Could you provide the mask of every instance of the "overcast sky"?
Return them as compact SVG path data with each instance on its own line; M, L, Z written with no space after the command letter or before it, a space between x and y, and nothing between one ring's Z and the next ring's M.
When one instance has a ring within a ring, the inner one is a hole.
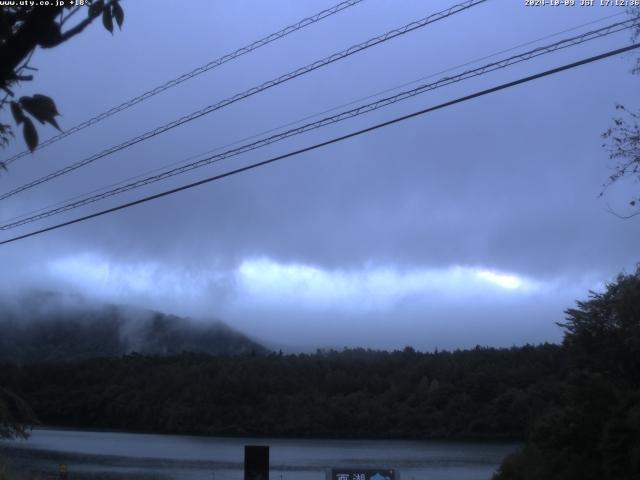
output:
M456 348L479 344L500 346L560 340L563 311L623 271L633 271L638 260L639 219L621 220L607 211L607 205L624 214L626 198L637 185L629 181L598 196L611 168L600 134L610 126L617 102L638 107L638 77L629 74L635 57L629 53L464 103L274 164L113 214L0 247L3 291L34 287L78 292L100 300L132 304L203 319L218 318L262 340L298 346ZM525 7L523 0L493 0L318 70L103 159L87 167L0 202L0 218L4 220L185 159L282 125L522 44L619 13L614 17L520 48L511 55L626 18L619 7ZM125 27L111 36L99 22L62 47L35 53L36 81L24 85L18 95L47 94L56 100L64 129L266 35L335 4L329 0L125 2ZM13 164L0 178L2 193L165 123L343 49L452 5L454 1L369 0L200 76ZM296 149L504 82L630 44L628 31L415 97L408 101L65 214L4 233L7 238ZM20 138L1 154L6 158L24 147ZM56 131L42 126L41 139ZM472 64L477 67L506 54Z

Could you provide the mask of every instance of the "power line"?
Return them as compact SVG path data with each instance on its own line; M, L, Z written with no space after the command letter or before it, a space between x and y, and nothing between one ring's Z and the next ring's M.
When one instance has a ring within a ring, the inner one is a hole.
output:
M589 32L545 46L534 49L460 74L452 77L446 77L430 84L420 86L414 89L397 94L321 120L317 122L313 122L261 140L174 169L89 197L20 220L0 226L0 230L7 230L76 208L137 188L213 163L259 148L296 135L369 112L412 97L421 93L510 66L535 57L579 44L633 27L638 24L636 19L618 23Z
M0 221L1 222L10 222L51 209L105 190L160 171L169 167L186 164L195 159L242 143L280 130L326 114L379 96L422 81L474 64L486 59L493 58L501 54L511 52L520 48L551 38L620 16L626 15L626 12L619 12L541 37L484 56L419 78L342 104L338 105L326 110L313 114L304 117L234 141L171 163L141 173L93 190L66 199L43 207L28 211Z
M239 168L198 181L152 195L114 207L58 224L5 240L0 241L0 245L6 244L94 218L144 203L185 190L273 163L355 137L397 123L470 100L525 83L594 62L635 49L640 48L640 42L631 45L548 70L509 82L443 103L387 121L341 136L275 157Z
M635 27L640 24L638 18L616 23L544 46L463 72L457 75L442 78L437 81L414 88L316 121L259 140L185 165L168 170L122 186L20 219L0 226L0 230L8 230L77 208L159 181L241 154L245 153L306 132L368 113L426 92L514 65L547 54Z
M4 200L21 192L68 173L104 157L124 149L227 106L231 104L335 62L372 47L430 24L466 10L488 0L468 0L451 7L378 36L312 63L238 94L173 121L120 144L112 147L24 185L1 195L0 200Z
M312 16L303 19L263 38L216 59L191 71L143 93L121 104L95 116L81 123L42 142L38 145L37 150L41 149L95 124L113 115L129 108L166 90L237 58L267 45L288 35L340 12L365 0L345 0ZM7 165L31 153L31 151L27 149L7 159L3 163Z

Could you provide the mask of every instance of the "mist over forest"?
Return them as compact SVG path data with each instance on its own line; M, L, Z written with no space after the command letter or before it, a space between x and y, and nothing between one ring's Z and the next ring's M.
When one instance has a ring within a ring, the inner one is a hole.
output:
M341 457L344 465L398 467L404 480L428 478L426 467L454 480L509 480L640 480L640 182L640 2L636 0L449 0L405 1L323 0L251 2L78 0L0 2L0 464L0 480L51 479L50 458L79 465L68 480L103 480L102 466L112 461L111 480L183 480L187 467L228 469L229 458L210 463L209 449L199 458L159 458L177 445L176 435L213 437L227 457L245 438L288 439L294 453L282 466L290 478L345 478L328 470ZM323 466L299 452L296 438L341 447L342 438L377 444L358 465L359 455L325 457ZM467 450L494 442L520 447L478 466L437 450L437 443ZM400 446L390 454L388 438L417 445L415 458ZM189 478L239 479L239 472L207 472ZM150 458L149 436L169 445L158 458ZM90 434L104 444L91 453L81 449ZM276 478L268 468L244 479ZM173 461L181 473L166 474L164 460ZM139 441L127 445L104 431ZM158 459L157 471L136 467Z
M218 320L200 321L129 306L110 304L89 300L79 295L65 294L49 291L30 291L8 300L0 301L0 361L23 363L68 361L101 357L117 357L134 352L150 355L170 355L180 353L184 351L231 355L266 352L265 348L245 335L232 329Z
M524 479L518 472L534 471L537 478L578 479L620 479L619 473L639 471L639 370L640 266L634 274L622 274L601 293L594 293L565 311L565 321L557 321L564 334L562 345L546 344L497 348L477 346L466 350L419 352L409 346L392 352L367 349L319 350L313 354L284 354L266 349L251 339L220 324L198 323L170 315L119 306L92 303L47 292L28 295L23 309L19 301L5 306L0 367L0 395L5 414L18 419L14 435L27 434L23 426L37 424L70 428L109 429L142 432L239 436L444 439L451 440L525 440L523 449L506 458L495 478L499 480Z

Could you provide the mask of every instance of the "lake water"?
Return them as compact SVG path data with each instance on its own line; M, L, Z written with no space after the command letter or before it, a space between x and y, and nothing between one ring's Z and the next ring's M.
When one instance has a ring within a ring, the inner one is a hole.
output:
M270 445L271 479L325 480L327 469L334 467L386 468L399 470L401 480L488 480L504 457L517 448L517 444L383 440L322 440L226 438L78 431L47 429L36 429L28 440L0 440L0 456L16 473L37 473L44 477L57 473L60 462L68 465L68 480L78 478L130 478L208 480L242 480L244 445Z

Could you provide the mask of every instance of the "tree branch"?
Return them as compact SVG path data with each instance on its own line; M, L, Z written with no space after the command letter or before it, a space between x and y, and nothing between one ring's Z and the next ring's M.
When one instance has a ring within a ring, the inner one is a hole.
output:
M51 32L51 25L55 23L55 19L62 9L62 7L49 7L45 8L34 8L27 16L18 32L10 37L0 48L0 85L5 85L12 74L19 65L29 54L34 49L40 44L44 35Z
M629 219L637 216L640 215L640 210L628 215L622 215L616 212L607 204L607 211L611 214L615 216L620 219Z
M90 16L86 18L75 26L67 31L61 34L56 44L49 45L45 48L50 48L58 45L68 40L74 36L82 32L87 26L91 24L93 20L98 16Z
M61 27L81 9L83 7L73 7L75 8L71 9L70 13L60 21L60 25Z

